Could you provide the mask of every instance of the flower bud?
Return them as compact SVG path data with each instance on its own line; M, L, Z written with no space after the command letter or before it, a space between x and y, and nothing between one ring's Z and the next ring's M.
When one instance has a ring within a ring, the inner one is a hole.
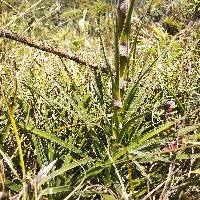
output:
M166 102L165 106L165 110L167 113L171 113L175 107L176 106L175 101L171 100L171 101Z

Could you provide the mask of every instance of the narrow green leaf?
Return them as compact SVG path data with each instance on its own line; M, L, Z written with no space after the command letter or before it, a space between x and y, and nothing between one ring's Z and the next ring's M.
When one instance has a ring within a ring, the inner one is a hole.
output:
M23 186L21 183L16 184L16 183L13 182L13 180L11 181L7 179L5 179L5 181L6 187L13 191L18 192L20 192Z
M179 121L180 119L176 120L173 122L169 122L171 123L167 122L166 124L159 128L153 131L146 134L141 138L140 138L135 142L126 147L115 155L114 155L113 159L114 161L116 160L123 155L127 153L126 152L137 147L138 146L139 146L144 143L148 140L154 136L159 134L168 129L173 125Z
M6 97L4 93L3 86L4 85L0 84L0 88L4 98L8 113L11 123L13 127L13 129L15 136L17 144L19 154L19 158L22 171L23 181L23 199L25 200L26 198L26 194L25 190L26 184L25 180L26 176L25 162L24 159L22 147L21 143L22 143L20 136L18 132L18 127L17 129L16 121L13 115L13 112L14 108L11 108L10 107L7 101ZM16 89L15 94L17 91L17 86L14 88ZM12 106L14 107L14 105Z
M195 159L200 158L200 154L192 154L188 153L190 154L186 154L182 153L184 154L177 154L176 157L177 160L182 160L191 159Z
M42 146L41 141L35 136L37 135L32 134L32 140L36 151L37 159L38 162L40 167L42 168L42 167L46 162L47 164L47 159L45 154L44 151L43 147Z
M128 110L129 109L132 102L134 98L134 96L137 90L137 88L139 84L142 79L150 70L158 60L160 56L166 53L166 51L164 51L161 55L157 56L154 60L141 75L136 82L132 87L129 92L124 102L123 115L125 115Z
M200 168L198 169L197 169L191 172L192 173L199 174L200 176Z
M67 191L71 190L71 188L67 185L65 186L61 186L55 187L47 188L41 191L42 192L38 195L41 196L50 194L54 194Z
M82 152L81 151L68 144L68 143L60 139L49 132L42 131L33 127L32 125L29 125L25 127L22 125L20 125L21 128L25 128L28 132L31 132L39 136L50 140L51 141L56 143L66 148L67 149L68 149L73 152L78 153Z
M111 64L110 64L106 54L105 48L101 32L100 27L100 19L97 20L97 21L99 28L99 32L98 30L100 41L100 45L104 60L106 65L108 69L109 75L111 79L112 87L113 87L114 82L113 78L113 74L111 66Z
M120 67L119 58L120 57L119 50L119 40L118 25L118 21L116 18L116 23L115 38L115 75L114 90L114 99L117 100L119 99L120 95L120 91L119 87L120 81L120 69L119 65Z
M101 196L102 196L104 200L116 200L112 195L106 194L101 194Z
M40 181L37 186L38 187L39 187L46 182L55 177L66 172L67 171L68 171L76 167L81 165L85 165L90 159L88 158L87 158L74 162L71 163L66 165L67 164L62 165L64 166L59 169L53 172L45 178Z
M24 161L22 148L21 143L22 142L20 137L18 131L15 119L13 116L13 110L11 110L6 98L5 94L4 93L3 86L4 85L0 84L1 91L4 97L5 102L7 109L10 120L13 127L13 130L15 134L17 144L18 148L19 155L21 168L22 168L23 179L25 179L26 172L25 167L25 163Z
M124 102L123 115L125 115L125 114L128 110L129 109L132 102L134 98L134 96L137 90L139 84L142 79L149 71L153 66L157 60L155 60L143 73L138 79L136 82L132 87L126 98Z
M97 94L98 96L99 101L101 104L102 105L104 101L104 98L103 85L101 74L96 70L94 72L96 85L98 90Z
M19 178L19 175L18 175L16 170L15 170L12 162L10 158L0 149L0 153L10 168L14 175L18 178Z
M130 3L128 12L125 23L121 38L121 42L125 42L129 39L128 38L130 31L131 19L132 15L135 2L135 0L131 0L131 3Z
M129 127L130 129L131 124L133 124L135 120L137 120L143 117L149 113L150 112L146 112L144 113L140 114L142 115L134 116L124 124L121 130L119 136L120 134L120 138L123 138L123 136L126 132L128 129Z

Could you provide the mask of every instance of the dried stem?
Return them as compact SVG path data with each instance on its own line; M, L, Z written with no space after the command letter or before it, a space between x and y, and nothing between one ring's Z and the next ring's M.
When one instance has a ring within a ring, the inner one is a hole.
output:
M173 170L174 166L175 165L171 164L170 163L169 170L166 182L165 183L164 187L160 196L159 200L164 200L168 198L166 192L167 194L167 190L168 190L170 186L169 185L172 178Z
M6 38L17 41L40 50L54 54L59 56L60 57L66 58L75 62L81 65L83 65L88 66L94 70L100 69L103 73L107 73L107 68L106 70L105 66L100 66L97 64L91 62L82 58L78 55L75 55L67 51L62 50L53 46L43 43L45 42L38 41L34 41L28 37L22 36L19 34L6 29L0 29L0 37Z

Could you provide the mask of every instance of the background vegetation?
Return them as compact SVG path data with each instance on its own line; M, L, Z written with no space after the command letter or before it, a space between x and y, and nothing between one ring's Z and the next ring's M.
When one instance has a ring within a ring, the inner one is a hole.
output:
M116 1L83 1L25 0L20 2L16 0L0 0L1 17L0 24L1 29L8 29L30 38L74 53L97 65L98 69L94 70L87 66L83 66L76 63L5 38L0 38L0 139L0 199L103 199L107 200L148 199L191 199L198 200L200 188L200 161L199 90L200 70L199 66L200 34L199 17L200 1L196 0L162 1L158 0L148 1L136 0L131 17L127 17L126 25L131 24L131 29L123 32L121 38L117 35L115 18L116 14ZM124 74L120 70L118 43L123 42L124 37L130 48ZM107 70L102 73L103 65Z

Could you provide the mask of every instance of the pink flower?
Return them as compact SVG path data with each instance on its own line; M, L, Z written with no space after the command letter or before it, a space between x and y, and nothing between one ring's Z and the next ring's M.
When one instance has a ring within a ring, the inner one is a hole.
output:
M171 100L171 101L166 102L165 106L165 110L167 113L171 113L175 107L176 106L175 101Z
M167 120L169 116L170 113L174 110L175 106L176 106L175 101L171 100L171 101L166 102L164 107L165 109L165 119Z

